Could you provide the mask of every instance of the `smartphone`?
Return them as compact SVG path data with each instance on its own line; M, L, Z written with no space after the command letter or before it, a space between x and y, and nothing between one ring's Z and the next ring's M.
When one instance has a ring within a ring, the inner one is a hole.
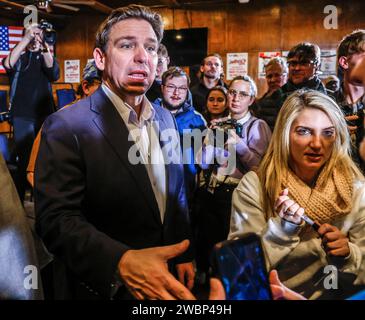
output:
M215 245L212 256L212 275L219 278L221 280L225 290L227 300L272 300L272 298L262 245L259 236L253 233L245 235L238 239L234 240L229 240L221 242Z

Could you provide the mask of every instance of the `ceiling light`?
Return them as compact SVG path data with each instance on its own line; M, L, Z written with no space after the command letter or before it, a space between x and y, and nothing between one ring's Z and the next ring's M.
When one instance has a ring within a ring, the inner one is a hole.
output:
M38 0L40 1L36 1L36 6L40 9L47 9L49 4L50 0Z

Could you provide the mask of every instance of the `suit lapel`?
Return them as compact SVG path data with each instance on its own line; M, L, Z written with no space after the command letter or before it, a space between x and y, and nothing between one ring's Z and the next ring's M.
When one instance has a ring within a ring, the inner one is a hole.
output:
M129 161L128 156L129 150L135 145L134 141L128 141L129 132L123 120L115 107L100 87L97 92L91 97L91 110L95 112L96 116L93 121L104 137L133 177L137 184L141 192L140 193L146 200L153 212L154 217L161 223L160 215L156 199L144 164L133 164Z

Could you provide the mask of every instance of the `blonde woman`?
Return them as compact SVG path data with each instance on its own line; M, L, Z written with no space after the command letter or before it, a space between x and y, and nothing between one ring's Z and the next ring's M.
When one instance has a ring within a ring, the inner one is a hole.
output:
M248 232L255 232L261 234L270 269L277 269L280 277L285 285L308 298L341 298L350 292L344 292L357 284L364 284L365 220L365 187L364 178L350 157L349 135L343 115L335 102L319 91L296 91L285 102L279 114L270 145L257 173L249 172L242 179L233 195L232 210L229 239ZM317 232L301 220L304 213L321 225ZM329 273L334 277L329 280Z

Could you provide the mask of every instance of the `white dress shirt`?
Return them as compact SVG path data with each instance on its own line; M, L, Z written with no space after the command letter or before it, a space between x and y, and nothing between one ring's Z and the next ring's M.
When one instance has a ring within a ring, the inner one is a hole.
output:
M155 111L146 97L143 98L140 116L139 118L134 109L113 92L103 83L102 88L117 110L124 122L129 132L129 136L128 139L135 142L136 147L140 153L139 162L145 164L145 165L159 209L162 223L163 224L166 207L167 192L166 189L166 175L164 158L159 141L159 132L158 127L154 121ZM132 159L130 158L132 165L136 163L136 156ZM133 154L133 152L129 152L129 154Z

